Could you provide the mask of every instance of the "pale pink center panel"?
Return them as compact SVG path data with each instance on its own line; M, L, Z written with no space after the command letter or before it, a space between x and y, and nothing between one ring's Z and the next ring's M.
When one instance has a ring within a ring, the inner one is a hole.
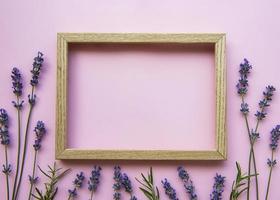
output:
M68 147L80 149L137 150L211 150L215 148L215 70L214 49L213 45L143 44L139 45L119 44L78 44L69 46L68 97Z

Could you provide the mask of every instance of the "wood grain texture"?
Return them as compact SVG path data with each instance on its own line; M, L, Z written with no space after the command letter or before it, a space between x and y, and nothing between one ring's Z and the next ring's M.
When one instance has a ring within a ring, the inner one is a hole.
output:
M226 75L225 52L226 36L222 33L212 34L214 33L191 33L193 34L185 33L58 33L57 38L57 85L56 120L56 159L86 159L109 160L225 160L227 156L226 127ZM137 46L137 43L177 43L181 44L196 43L211 43L215 45L215 73L216 81L216 135L216 150L188 151L156 150L117 150L71 149L67 148L67 83L68 55L68 43L133 43Z

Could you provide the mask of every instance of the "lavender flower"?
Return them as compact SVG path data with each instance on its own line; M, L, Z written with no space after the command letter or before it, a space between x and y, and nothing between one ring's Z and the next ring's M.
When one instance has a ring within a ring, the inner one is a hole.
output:
M94 192L96 191L98 186L100 182L100 174L101 176L100 171L102 170L100 166L94 166L93 170L91 171L91 175L88 182L88 187L89 191Z
M238 93L238 94L243 95L245 95L247 93L249 84L248 83L248 78L247 80L248 74L249 74L251 69L252 69L252 67L247 59L245 58L243 63L240 64L240 71L239 69L240 78L237 85L236 85Z
M30 95L29 93L28 97L28 101L31 106L34 106L36 102L36 95L34 94Z
M177 169L179 177L185 182L188 182L189 178L189 175L185 169L181 166L180 165Z
M272 129L271 134L271 142L270 144L271 150L275 151L274 150L278 147L278 143L280 136L280 125L277 125L276 127Z
M188 185L185 185L185 188L187 192L189 195L190 200L197 200L197 196L195 192L195 188L192 181L190 180Z
M249 108L247 103L242 103L241 105L241 109L240 110L243 115L247 115L249 112Z
M81 188L85 177L84 176L83 172L80 172L80 173L76 175L76 178L73 182L74 186L77 188Z
M10 139L8 129L8 115L5 109L0 109L0 134L1 144L4 145L8 146L10 143Z
M122 185L127 193L129 193L131 197L130 200L136 200L138 199L134 196L133 196L132 192L133 193L132 185L130 180L126 173L122 174Z
M115 182L113 185L114 192L113 199L116 200L120 200L121 196L120 191L122 187L122 178L123 180L122 176L121 169L119 166L115 166L114 169L114 174L113 178Z
M72 189L70 189L68 190L69 196L68 200L69 199L73 198L77 196L77 189L82 187L84 179L85 179L83 172L78 173L80 174L76 174L76 177L74 181L73 182L74 188Z
M71 190L71 189L68 190L69 196L69 198L67 199L73 198L77 196L77 189L75 188Z
M122 176L122 185L124 188L126 192L131 193L132 193L132 187L131 182L129 178L125 172Z
M33 145L33 146L36 152L37 151L41 148L41 143L42 139L46 132L45 126L43 122L42 121L38 121L34 130L36 137L35 141Z
M264 98L259 102L259 105L260 111L257 111L255 115L256 116L258 120L262 120L266 117L267 113L265 112L265 108L269 106L270 106L269 102L272 101L272 97L274 93L275 90L276 92L276 89L272 86L268 85L266 88L266 89L263 93Z
M36 86L37 85L39 81L39 77L42 65L44 60L43 57L43 53L39 52L38 51L38 54L34 59L33 65L33 69L31 71L32 75L32 79L31 79L30 83L32 86Z
M162 181L163 187L165 189L165 193L169 198L171 200L178 200L177 196L176 191L171 185L166 178L165 180L164 178L164 181Z
M33 177L29 175L28 174L29 181L31 185L33 185L37 183L39 178L37 177Z
M266 196L265 199L268 199L269 190L272 176L272 172L274 167L277 163L276 159L274 157L274 152L277 148L278 147L278 143L280 136L280 125L277 125L276 127L272 129L271 133L271 137L270 140L271 140L270 144L271 152L271 158L268 158L267 160L267 164L269 167L270 168L268 180L266 192Z
M278 162L274 159L267 159L267 165L270 167L274 167L277 163Z
M190 200L197 200L197 195L195 191L195 188L191 179L190 178L190 177L186 170L181 166L177 168L178 174L178 175L183 182L184 186L185 189L188 195Z
M12 84L13 92L17 97L18 95L18 97L22 95L22 91L23 87L21 78L21 74L18 68L13 68L11 77L12 79Z
M115 192L113 195L113 199L116 200L120 200L121 198L121 194L119 192Z
M39 77L42 65L44 61L43 56L44 55L40 52L38 52L38 55L34 58L33 67L31 71L32 77L30 83L32 87L32 93L28 95L28 100L30 105L33 106L35 105L36 101L36 96L33 91L34 87L38 85L39 81Z
M214 176L215 181L213 186L213 190L211 196L210 194L210 199L213 200L222 200L222 194L224 190L224 187L225 177L222 176L218 174L216 174L215 178Z
M15 108L20 109L22 108L24 101L19 101L19 99L18 99L22 94L22 90L23 86L22 84L21 75L19 69L15 68L13 68L11 77L12 79L12 84L13 92L17 97L17 102L13 101L12 102Z
M258 139L260 138L259 133L254 131L252 128L250 135L251 140L253 143Z
M11 165L9 164L7 165L3 165L3 169L2 172L6 175L8 176L10 174L12 170L11 169Z

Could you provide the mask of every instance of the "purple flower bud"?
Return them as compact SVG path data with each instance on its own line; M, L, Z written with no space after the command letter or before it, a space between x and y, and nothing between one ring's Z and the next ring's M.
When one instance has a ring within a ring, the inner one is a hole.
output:
M222 194L224 190L224 187L225 177L222 176L218 174L216 174L216 176L214 178L215 182L214 182L212 194L210 195L210 199L213 200L222 200Z
M31 70L32 78L30 82L30 83L32 86L36 86L37 85L39 81L39 77L42 65L44 60L43 58L43 54L40 52L38 52L38 54L34 59L33 65L33 69Z
M164 181L161 181L163 185L163 187L165 190L165 194L168 196L170 200L179 200L177 197L176 191L171 185L165 177Z

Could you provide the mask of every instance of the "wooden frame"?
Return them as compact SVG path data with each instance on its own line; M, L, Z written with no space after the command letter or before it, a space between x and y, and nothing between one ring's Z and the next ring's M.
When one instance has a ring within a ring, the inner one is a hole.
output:
M57 97L56 120L56 150L55 148L56 159L86 159L109 160L225 160L227 156L225 123L226 107L226 77L225 54L225 34L204 34L168 33L164 34L160 33L58 33L57 38ZM203 151L150 150L132 150L91 150L93 149L83 150L67 148L67 79L68 57L68 45L71 43L132 43L136 44L143 43L177 43L181 44L194 43L208 43L215 45L215 53L216 107L216 137L215 150Z

